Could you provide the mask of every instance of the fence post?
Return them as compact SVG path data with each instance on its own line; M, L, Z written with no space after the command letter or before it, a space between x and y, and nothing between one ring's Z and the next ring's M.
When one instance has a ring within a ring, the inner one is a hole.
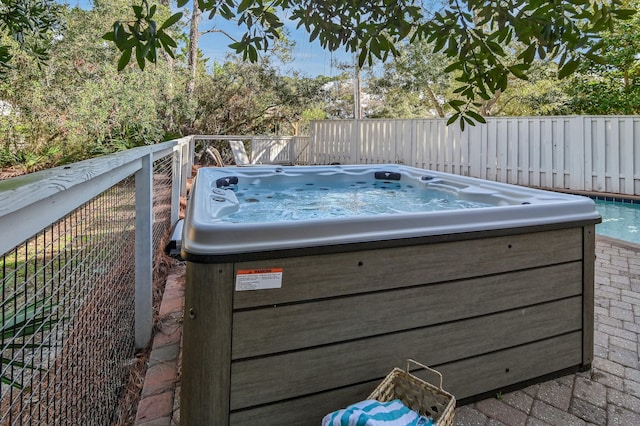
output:
M582 190L589 189L585 187L586 172L585 167L585 146L591 146L591 144L585 145L584 121L584 117L580 116L575 116L570 119L569 154L571 156L570 169L570 188L576 190Z
M182 153L184 144L180 144L174 147L172 158L172 175L171 210L171 217L170 219L172 227L176 223L179 218L181 189L183 180L186 181L186 177L182 173L183 171L181 166L183 161Z
M135 242L135 345L137 349L146 347L150 340L152 332L152 291L153 279L152 275L153 261L152 242L153 220L153 165L152 152L141 158L141 168L135 173L135 211L136 215Z

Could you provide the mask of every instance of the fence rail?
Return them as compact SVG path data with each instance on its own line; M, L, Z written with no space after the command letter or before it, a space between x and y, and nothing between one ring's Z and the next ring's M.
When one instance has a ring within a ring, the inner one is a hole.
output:
M154 262L169 229L178 217L179 199L190 171L190 137L152 146L139 148L11 179L0 182L0 295L0 322L1 378L0 425L37 424L111 424L118 418L117 407L135 350L146 346L152 334L152 287Z
M252 164L286 163L300 165L309 164L309 154L310 138L307 136L264 136L242 135L193 135L194 147L200 143L204 144L199 151L203 154L203 163L207 153L206 149L213 144L221 151L222 159L225 164L233 164L233 155L228 145L228 141L233 140L238 140L243 142L250 155Z
M516 184L549 188L640 195L640 116L555 116L551 117L487 117L487 123L469 127L462 132L456 124L447 127L445 119L391 120L328 120L312 122L310 130L309 164L350 163L401 163L418 167Z

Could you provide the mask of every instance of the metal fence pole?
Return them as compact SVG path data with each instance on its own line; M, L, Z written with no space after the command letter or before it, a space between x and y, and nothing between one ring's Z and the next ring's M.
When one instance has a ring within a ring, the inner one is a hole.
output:
M141 169L135 173L135 207L136 217L135 240L135 345L138 349L146 347L151 338L152 330L152 288L153 280L152 276L153 260L152 243L153 233L153 159L151 153L141 158Z
M182 184L182 180L186 181L186 176L183 175L183 170L181 166L183 159L182 153L183 153L182 145L177 145L174 149L172 157L172 182L171 205L171 227L179 220L180 206L180 200Z

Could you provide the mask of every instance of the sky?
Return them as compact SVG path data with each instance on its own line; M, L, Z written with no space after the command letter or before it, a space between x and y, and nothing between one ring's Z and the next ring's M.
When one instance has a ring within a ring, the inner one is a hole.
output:
M296 71L307 76L312 77L323 75L332 77L342 72L335 66L335 62L352 62L353 56L343 50L332 52L323 49L317 41L309 42L309 35L303 30L296 30L294 21L284 21L285 25L289 31L290 37L295 43L293 54L293 62L278 66L285 75L290 71ZM210 59L210 63L215 62L223 62L227 54L235 54L227 45L232 42L222 34L213 33L202 36L199 43L199 47L205 57ZM242 34L236 24L219 19L216 23L221 28L233 34ZM92 5L92 0L60 0L61 3L67 3L71 6L77 6L84 9L90 9ZM201 30L205 30L211 27L211 23L206 18L204 13L201 19Z

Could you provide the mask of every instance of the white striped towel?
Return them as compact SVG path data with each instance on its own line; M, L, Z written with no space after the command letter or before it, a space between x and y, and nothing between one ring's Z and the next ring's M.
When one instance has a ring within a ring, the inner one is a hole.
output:
M325 416L322 421L322 426L427 426L435 425L431 418L424 417L404 406L401 401L397 399L389 402L381 402L374 400L367 400L351 405L344 409L336 411Z

